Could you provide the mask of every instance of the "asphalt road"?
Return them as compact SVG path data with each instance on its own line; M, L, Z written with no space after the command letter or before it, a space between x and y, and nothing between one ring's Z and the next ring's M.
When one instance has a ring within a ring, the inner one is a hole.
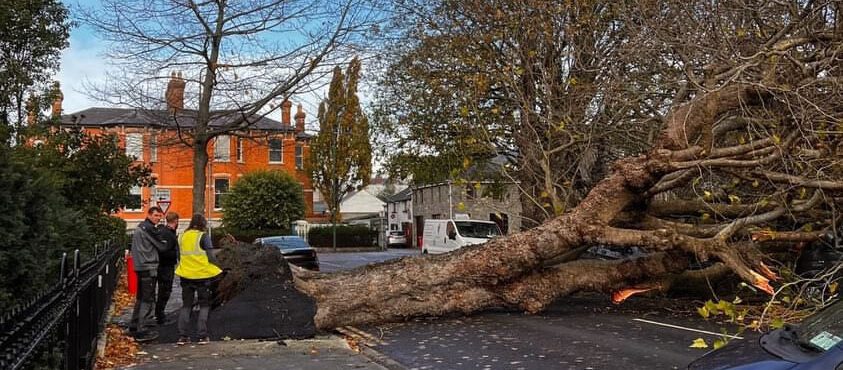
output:
M389 250L377 252L355 252L351 253L341 252L334 253L328 252L320 252L318 256L320 264L320 271L325 272L330 272L344 270L354 268L360 266L408 256L420 255L419 250L415 249L387 249Z
M704 320L693 313L693 303L683 305L673 301L666 305L666 300L633 297L627 303L617 306L610 303L608 297L600 295L581 295L560 300L542 314L533 315L497 310L469 316L417 319L406 322L359 328L370 337L366 341L372 348L410 369L682 369L707 351L688 347L696 338L703 338L710 344L724 328L721 324ZM387 252L321 254L322 270L352 268L360 265L418 253L415 251L391 250ZM693 330L710 331L711 335Z

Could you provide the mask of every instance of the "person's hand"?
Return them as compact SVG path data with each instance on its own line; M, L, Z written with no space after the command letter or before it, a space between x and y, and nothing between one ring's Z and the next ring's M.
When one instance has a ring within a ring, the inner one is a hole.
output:
M157 270L155 269L151 270L150 271L149 276L153 278L156 278L157 276Z

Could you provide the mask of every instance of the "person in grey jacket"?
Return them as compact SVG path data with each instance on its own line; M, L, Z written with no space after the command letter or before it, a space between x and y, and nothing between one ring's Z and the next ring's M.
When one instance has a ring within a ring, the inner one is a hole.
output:
M135 271L137 275L138 287L131 321L129 327L130 334L139 342L151 341L158 337L158 332L147 329L148 322L152 319L155 296L155 288L159 258L159 251L166 248L162 240L159 223L163 215L162 208L154 206L148 209L146 219L137 226L133 233L131 251Z

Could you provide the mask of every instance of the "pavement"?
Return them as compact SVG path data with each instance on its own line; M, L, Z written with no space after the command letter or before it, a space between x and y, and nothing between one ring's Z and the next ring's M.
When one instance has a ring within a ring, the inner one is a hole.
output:
M212 341L206 345L191 344L180 346L173 343L162 343L155 341L141 345L137 363L121 369L187 369L196 370L207 369L211 370L222 369L248 370L269 369L327 369L398 370L404 367L364 345L352 347L344 337L332 334L322 334L310 339L264 340L226 340ZM178 277L175 278L171 297L165 309L169 323L163 328L157 328L163 334L174 330L176 317L181 306L181 290ZM131 306L118 316L111 318L113 322L126 328L131 317ZM165 341L163 335L159 341Z
M212 342L206 345L191 345L177 346L173 344L156 344L143 346L140 355L142 362L131 367L131 369L155 370L160 369L234 369L240 370L253 369L297 369L306 370L351 369L397 369L377 363L366 355L351 349L345 339L331 335L312 339L276 341L245 340Z

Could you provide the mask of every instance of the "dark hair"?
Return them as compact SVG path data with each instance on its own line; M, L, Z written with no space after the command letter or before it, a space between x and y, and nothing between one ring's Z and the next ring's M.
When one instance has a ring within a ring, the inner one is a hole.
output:
M168 223L178 221L179 219L179 215L175 212L167 212L165 218Z
M201 214L198 214L198 213L193 215L189 224L188 229L189 231L190 229L204 231L207 227L207 221L205 217Z
M158 212L163 214L163 210L159 207L157 206L153 206L149 208L147 214L149 215L153 213L154 212Z

